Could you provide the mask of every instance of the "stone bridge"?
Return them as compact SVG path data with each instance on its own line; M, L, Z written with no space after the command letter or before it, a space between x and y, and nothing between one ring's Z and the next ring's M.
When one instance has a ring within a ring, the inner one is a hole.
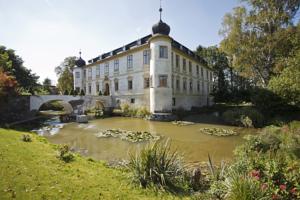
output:
M65 102L65 103L71 105L68 107L72 106L73 111L74 110L76 109L72 103L70 102L81 100L80 106L82 106L84 110L92 108L96 106L96 102L100 102L101 103L103 108L107 111L112 109L113 107L113 102L111 96L82 96L62 95L42 95L38 96L34 95L35 96L30 96L30 111L38 111L40 108L44 103L57 100Z

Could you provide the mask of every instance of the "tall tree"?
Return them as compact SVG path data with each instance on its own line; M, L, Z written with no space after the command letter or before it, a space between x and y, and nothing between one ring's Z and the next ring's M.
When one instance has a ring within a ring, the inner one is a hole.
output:
M18 87L25 90L30 91L34 91L38 85L37 80L38 82L39 76L31 72L31 70L23 66L23 60L17 55L16 55L14 50L10 49L8 49L4 46L0 46L0 69L8 75L13 76L18 83Z
M49 78L45 78L43 82L43 89L49 92L50 92L50 88L52 84L50 79Z
M242 75L250 78L258 84L264 87L267 87L269 81L274 74L280 73L276 67L276 62L278 58L287 56L292 45L290 39L295 33L295 28L293 24L293 19L299 8L300 4L300 0L241 0L248 5L246 6L241 6L234 9L232 13L224 15L223 27L220 32L224 36L224 40L221 43L221 48L231 57L233 67Z
M73 73L73 69L75 65L76 59L76 57L72 56L64 59L64 60L59 66L55 68L55 71L58 77L58 82L57 86L60 92L62 93L67 90L67 91L71 91L72 90L74 86Z

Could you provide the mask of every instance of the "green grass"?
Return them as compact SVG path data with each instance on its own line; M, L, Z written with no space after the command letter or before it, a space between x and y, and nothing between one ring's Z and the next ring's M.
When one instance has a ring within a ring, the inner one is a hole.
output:
M85 158L76 155L75 160L69 163L65 163L57 158L57 146L50 144L44 138L31 134L32 142L23 142L20 137L25 133L12 130L0 129L0 199L11 199L13 198L20 199L97 199L177 199L182 198L165 192L156 192L152 189L142 189L131 184L128 172L117 169L108 168L103 162L92 162Z

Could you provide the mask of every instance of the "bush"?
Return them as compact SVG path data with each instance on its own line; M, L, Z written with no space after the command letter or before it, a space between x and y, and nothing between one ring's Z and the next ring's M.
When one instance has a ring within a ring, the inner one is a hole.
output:
M156 143L148 146L141 150L140 154L130 154L130 161L128 166L133 175L133 181L140 184L144 188L148 186L153 185L159 188L163 188L168 190L172 190L182 183L183 167L182 169L181 159L176 151L172 151L168 142L164 143L166 144Z
M64 95L69 95L69 91L67 90L65 90L63 94Z
M59 148L59 153L58 155L59 159L67 163L72 161L74 160L74 156L73 153L70 152L70 149L68 145L61 145Z
M42 105L39 110L49 110L60 111L64 110L64 108L62 104L60 102L62 101L49 101L51 102L47 102L43 104Z
M30 135L28 134L22 134L21 139L22 141L27 142L32 142L32 139Z
M284 109L286 105L284 101L277 95L271 91L261 88L257 88L252 91L251 100L252 104L256 106L260 111L270 114L276 113L283 110Z
M81 89L80 94L80 96L85 96L85 93L83 89Z
M102 96L103 95L101 89L98 94L100 96Z
M138 107L136 114L136 116L140 118L144 118L150 115L150 113L147 108L143 107L139 108Z
M178 108L172 112L177 116L178 120L183 120L183 119L187 114L187 112L183 109L185 108L180 107Z
M253 127L251 126L258 127L262 127L264 124L264 117L258 110L248 107L250 108L240 108L228 110L227 111L223 113L222 118L223 116L224 121L232 125L247 127Z

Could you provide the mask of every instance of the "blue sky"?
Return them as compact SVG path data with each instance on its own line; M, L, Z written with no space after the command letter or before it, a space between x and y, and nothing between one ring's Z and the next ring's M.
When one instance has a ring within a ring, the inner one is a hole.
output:
M17 54L21 56L25 62L25 66L31 69L43 79L47 77L53 80L57 79L54 70L66 56L77 56L80 48L82 51L82 57L86 60L90 59L108 51L112 50L146 35L151 33L151 26L159 21L159 0L41 0L0 0L0 44L15 50ZM171 37L193 50L200 44L204 46L217 45L222 38L218 34L222 21L223 16L233 8L239 5L239 0L163 0L163 20L171 26Z

